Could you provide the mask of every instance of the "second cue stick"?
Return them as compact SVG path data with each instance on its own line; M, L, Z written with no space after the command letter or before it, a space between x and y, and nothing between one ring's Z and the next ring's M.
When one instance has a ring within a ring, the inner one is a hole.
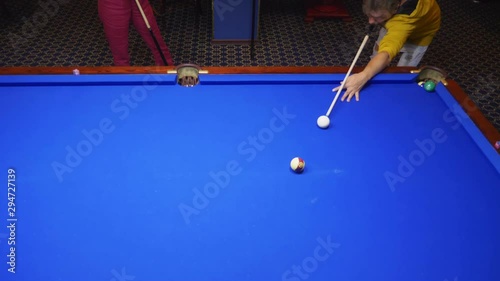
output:
M168 64L161 49L157 40L152 30L148 20L147 19L139 2L139 0L135 0L136 3L146 25L153 39L157 49L159 52L161 56L163 63L167 66Z

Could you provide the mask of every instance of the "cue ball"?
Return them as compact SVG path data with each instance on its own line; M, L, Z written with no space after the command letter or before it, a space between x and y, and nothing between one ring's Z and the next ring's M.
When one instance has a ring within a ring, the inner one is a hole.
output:
M320 128L324 129L329 127L328 126L330 125L330 120L328 116L324 115L322 116L320 116L317 120L317 124Z
M290 165L291 169L296 173L300 173L304 171L305 167L305 162L302 158L298 157L296 157L291 160Z

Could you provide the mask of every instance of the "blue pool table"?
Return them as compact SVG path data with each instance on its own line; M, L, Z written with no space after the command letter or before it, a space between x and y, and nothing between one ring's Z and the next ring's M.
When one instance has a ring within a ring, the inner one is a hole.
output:
M375 77L363 90L359 102L336 102L330 116L330 128L322 129L317 126L316 119L327 112L335 95L332 89L344 79L347 68L202 68L198 85L191 87L178 86L177 74L164 68L90 68L80 68L80 75L73 75L71 68L24 68L0 69L0 173L3 179L0 238L0 280L29 281L296 281L304 280L337 281L489 281L500 280L500 156L494 145L500 136L454 81L439 83L432 93L417 84L417 74L405 69L389 69ZM307 162L303 173L292 172L289 162L295 157L301 157Z

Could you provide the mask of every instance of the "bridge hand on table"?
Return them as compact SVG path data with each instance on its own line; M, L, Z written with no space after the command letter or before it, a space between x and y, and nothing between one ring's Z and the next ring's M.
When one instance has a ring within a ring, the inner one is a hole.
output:
M357 102L358 100L359 102L359 94L362 88L366 83L368 80L364 74L362 73L356 73L346 78L346 83L345 81L344 88L345 92L340 101L344 101L346 98L349 103L353 96L355 96ZM334 92L338 91L342 85L341 85L331 90Z

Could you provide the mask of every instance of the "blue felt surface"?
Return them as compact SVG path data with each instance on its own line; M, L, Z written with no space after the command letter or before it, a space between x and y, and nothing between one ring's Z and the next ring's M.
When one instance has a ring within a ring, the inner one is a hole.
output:
M200 87L188 88L177 86L173 75L0 76L0 101L5 107L0 113L1 165L6 183L8 167L16 170L16 274L7 273L8 228L0 230L1 280L117 280L294 280L437 280L500 280L500 270L494 263L500 259L500 204L500 185L499 158L442 85L432 94L413 83L414 75L380 75L362 91L360 102L338 102L331 114L331 127L323 131L316 126L316 119L327 111L334 96L330 90L341 82L345 75L202 75ZM296 155L306 160L306 171L300 175L290 172L289 162ZM0 205L7 226L7 187ZM67 171L56 173L53 165L66 166ZM157 81L156 86L143 81Z

